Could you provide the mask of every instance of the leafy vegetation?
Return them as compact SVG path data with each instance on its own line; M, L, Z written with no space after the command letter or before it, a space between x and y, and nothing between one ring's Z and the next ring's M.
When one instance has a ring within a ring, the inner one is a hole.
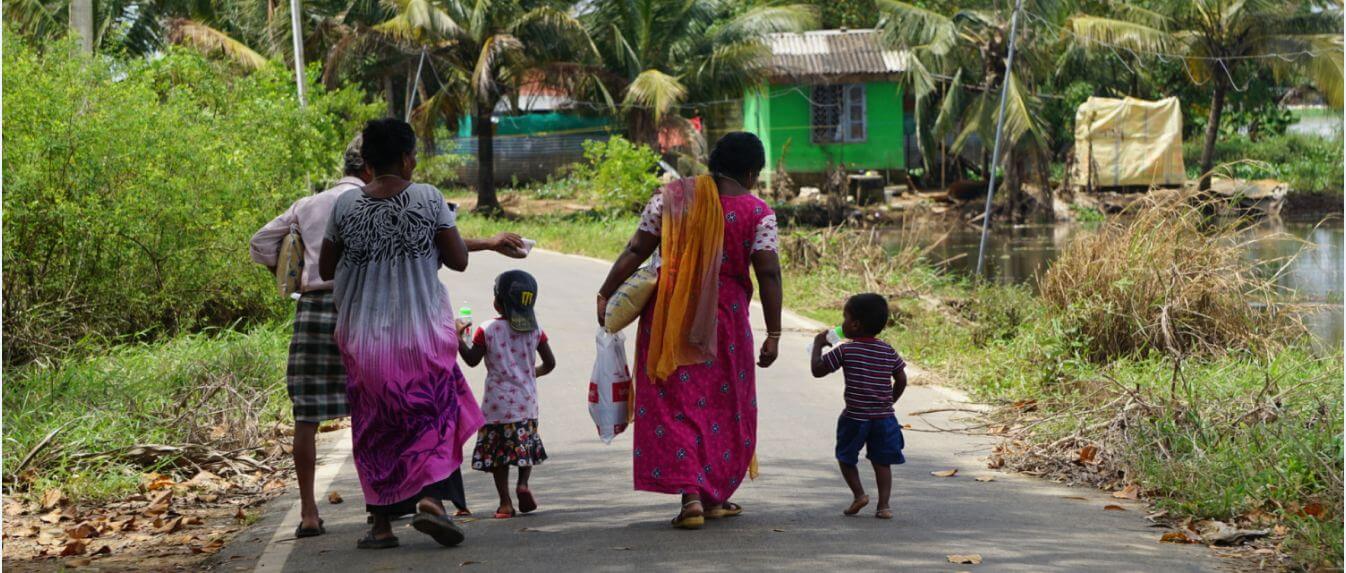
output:
M305 180L320 182L338 173L340 153L353 131L374 112L355 89L324 91L314 84L308 107L301 109L294 100L289 74L277 65L240 78L195 54L172 51L153 61L116 62L77 55L69 43L50 45L40 52L13 34L5 34L4 62L6 129L3 134L4 172L4 363L57 358L77 344L149 337L277 316L281 305L266 273L252 268L245 246L252 232L306 192Z
M1214 158L1217 176L1250 179L1272 178L1286 182L1291 192L1340 194L1346 182L1341 140L1303 134L1288 133L1283 135L1264 137L1257 140L1241 135L1227 137L1216 144ZM1188 177L1197 178L1202 144L1197 141L1189 141L1184 144L1184 160L1188 168Z
M576 186L589 189L594 199L594 204L599 210L609 212L639 212L660 183L655 171L660 157L646 146L631 143L618 135L606 141L594 140L584 142L584 162L574 168L571 178Z

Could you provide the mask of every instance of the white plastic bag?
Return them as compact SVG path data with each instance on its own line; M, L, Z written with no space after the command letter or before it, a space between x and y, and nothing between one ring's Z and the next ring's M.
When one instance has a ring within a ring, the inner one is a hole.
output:
M590 414L604 443L609 445L613 438L625 430L629 421L628 410L632 397L632 382L625 352L625 336L621 333L610 334L600 327L596 337L596 356L588 391L588 405Z

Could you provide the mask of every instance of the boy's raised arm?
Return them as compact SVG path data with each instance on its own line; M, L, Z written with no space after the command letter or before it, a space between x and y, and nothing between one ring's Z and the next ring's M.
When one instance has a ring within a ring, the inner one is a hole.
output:
M811 371L815 378L822 378L836 369L829 366L823 358L822 349L831 345L828 339L828 332L824 331L816 335L814 342L810 359Z

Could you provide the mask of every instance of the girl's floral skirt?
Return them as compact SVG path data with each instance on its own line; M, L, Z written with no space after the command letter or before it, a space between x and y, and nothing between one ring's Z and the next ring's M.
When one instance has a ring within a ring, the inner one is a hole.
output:
M541 463L548 458L537 430L538 424L537 419L528 419L523 421L484 425L479 431L472 457L472 469L491 472L494 468L512 465L517 466L533 466Z

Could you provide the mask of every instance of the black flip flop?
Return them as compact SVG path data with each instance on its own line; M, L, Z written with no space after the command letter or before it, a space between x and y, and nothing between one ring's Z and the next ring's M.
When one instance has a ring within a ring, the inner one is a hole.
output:
M323 520L320 518L318 527L314 528L303 528L302 523L296 527L295 534L295 538L303 538L319 536L326 533Z
M378 538L371 532L357 542L357 549L386 549L398 547L400 544L398 538L394 536L382 539Z
M460 544L465 538L463 531L448 517L421 512L416 514L411 521L412 527L421 532L432 537L435 541L444 546L451 547Z

